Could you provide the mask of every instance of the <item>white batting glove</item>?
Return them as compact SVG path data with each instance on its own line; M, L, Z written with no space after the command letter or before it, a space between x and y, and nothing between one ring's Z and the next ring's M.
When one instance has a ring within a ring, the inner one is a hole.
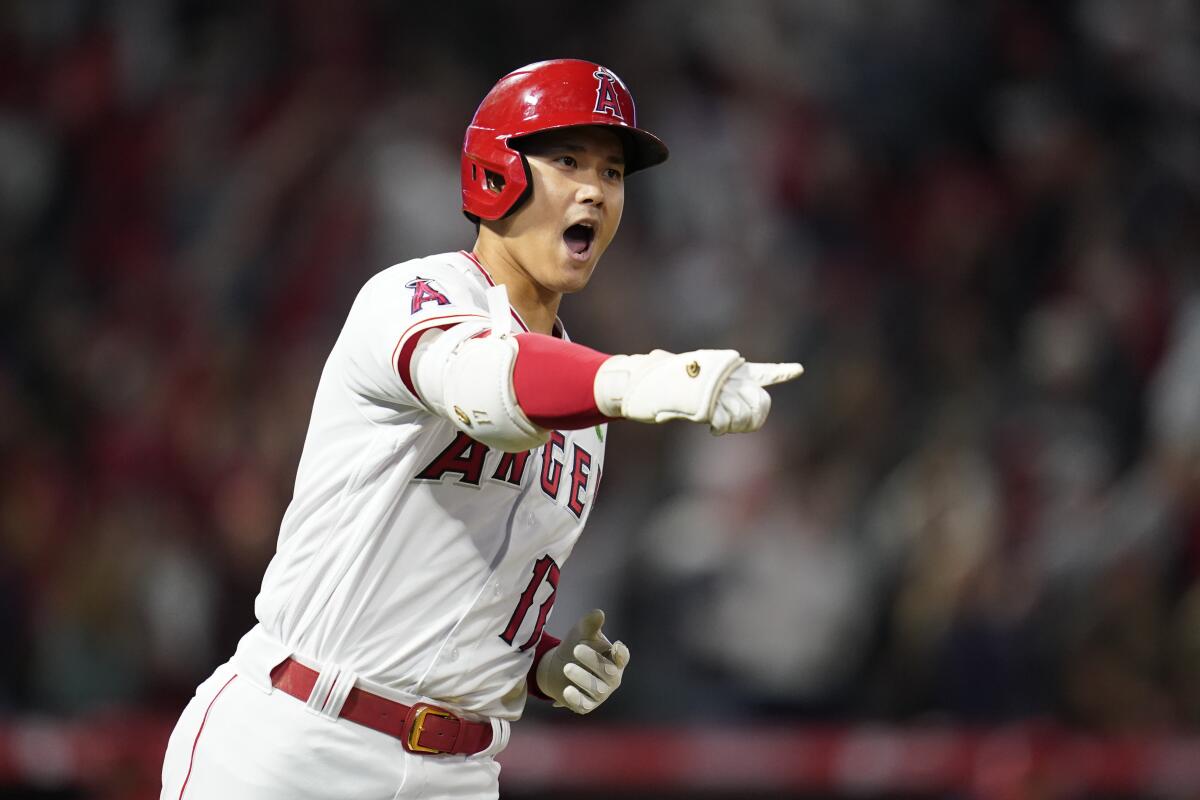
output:
M610 643L601 630L605 617L603 610L596 609L591 611L575 624L559 644L545 654L539 662L536 677L538 688L555 702L556 707L564 706L578 714L587 714L604 702L620 685L624 669L629 662L630 652L622 642Z
M677 419L709 423L712 433L749 432L762 428L770 409L770 398L763 387L794 379L804 372L800 364L748 363L734 350L700 350L677 354L656 350L644 355L617 355L604 362L597 373L594 391L598 409L606 415L653 423Z

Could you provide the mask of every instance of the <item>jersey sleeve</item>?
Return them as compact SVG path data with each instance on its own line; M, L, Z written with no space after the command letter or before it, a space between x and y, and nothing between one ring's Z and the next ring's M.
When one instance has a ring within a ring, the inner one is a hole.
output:
M352 308L339 345L349 387L359 395L374 400L426 408L415 387L412 374L412 356L421 334L434 329L445 329L465 324L485 330L489 323L483 293L458 271L448 265L423 260L393 267L375 276L365 284Z

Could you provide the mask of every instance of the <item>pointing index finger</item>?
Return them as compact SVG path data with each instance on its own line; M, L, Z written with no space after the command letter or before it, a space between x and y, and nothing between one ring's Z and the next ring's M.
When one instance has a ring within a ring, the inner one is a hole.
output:
M744 364L749 378L760 386L768 386L792 380L800 376L804 370L801 364L792 362L793 363L750 363Z

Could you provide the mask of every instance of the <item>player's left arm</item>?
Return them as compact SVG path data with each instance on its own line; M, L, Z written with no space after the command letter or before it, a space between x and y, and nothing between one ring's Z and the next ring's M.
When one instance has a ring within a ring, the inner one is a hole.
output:
M554 701L555 706L566 707L578 714L588 714L608 699L619 687L630 656L628 647L620 641L610 642L602 630L605 619L604 611L595 608L575 624L561 641L543 633L529 679L530 691L540 697Z

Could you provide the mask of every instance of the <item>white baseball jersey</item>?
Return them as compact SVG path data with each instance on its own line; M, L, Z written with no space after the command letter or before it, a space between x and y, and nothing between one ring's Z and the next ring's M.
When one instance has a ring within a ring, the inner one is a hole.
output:
M526 674L553 603L561 565L569 555L589 515L602 473L604 428L554 432L546 446L516 455L493 451L426 410L412 382L409 361L419 332L459 323L488 324L486 293L493 280L470 254L459 251L410 261L389 268L370 278L357 297L320 378L293 497L282 522L276 554L268 567L255 608L263 629L295 653L321 664L338 664L371 681L472 713L512 720L520 716L526 696Z

